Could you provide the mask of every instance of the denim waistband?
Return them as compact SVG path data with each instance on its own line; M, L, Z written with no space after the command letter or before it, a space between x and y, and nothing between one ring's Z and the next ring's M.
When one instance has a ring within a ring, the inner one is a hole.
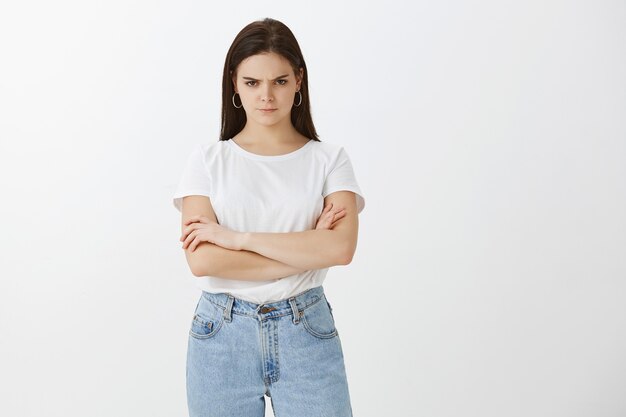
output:
M289 298L269 303L258 304L244 300L238 298L229 293L211 293L203 290L201 296L224 309L224 316L227 322L232 319L232 314L238 314L252 317L256 317L262 320L269 318L293 314L293 321L297 323L301 316L300 312L309 306L316 303L324 297L324 291L322 286L318 286L304 291Z

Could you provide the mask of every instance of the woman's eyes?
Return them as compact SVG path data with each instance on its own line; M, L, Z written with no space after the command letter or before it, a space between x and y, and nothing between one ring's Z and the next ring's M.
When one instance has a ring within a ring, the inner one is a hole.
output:
M287 80L277 80L277 82L282 83L278 85L285 85L287 82ZM256 81L247 81L245 84L249 86L254 86L249 84L251 83L256 83Z

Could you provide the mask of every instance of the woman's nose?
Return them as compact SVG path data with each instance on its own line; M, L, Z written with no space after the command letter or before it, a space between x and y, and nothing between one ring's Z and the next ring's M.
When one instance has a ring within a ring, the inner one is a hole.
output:
M273 99L272 88L271 86L266 85L265 87L264 85L262 92L261 99L265 101L270 101Z

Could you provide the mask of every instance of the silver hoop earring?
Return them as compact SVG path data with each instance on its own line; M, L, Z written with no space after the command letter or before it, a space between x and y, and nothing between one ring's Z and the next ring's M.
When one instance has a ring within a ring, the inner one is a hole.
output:
M298 103L299 104L294 104L295 107L297 107L301 105L302 101L302 93L299 91L296 92L299 93L300 99Z
M232 97L232 102L234 107L236 108L240 108L243 106L243 102L240 106L236 106L234 99L236 94L237 94L239 93L235 92Z

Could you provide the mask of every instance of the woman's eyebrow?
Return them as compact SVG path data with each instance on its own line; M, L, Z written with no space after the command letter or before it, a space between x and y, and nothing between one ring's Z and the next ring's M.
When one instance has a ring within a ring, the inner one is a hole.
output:
M289 74L285 74L278 77L277 77L272 81L278 80L276 79L284 78L289 76ZM259 80L251 77L242 77L243 79L250 80L258 81Z

